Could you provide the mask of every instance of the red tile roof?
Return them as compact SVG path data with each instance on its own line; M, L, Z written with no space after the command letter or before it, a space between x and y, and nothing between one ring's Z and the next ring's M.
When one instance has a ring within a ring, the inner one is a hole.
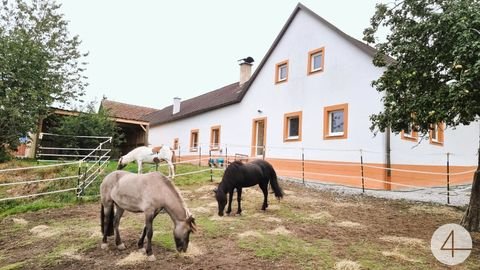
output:
M153 112L157 111L157 109L139 106L123 103L105 99L103 99L100 106L102 108L108 110L111 116L117 118L132 120L144 121L142 118L146 115Z

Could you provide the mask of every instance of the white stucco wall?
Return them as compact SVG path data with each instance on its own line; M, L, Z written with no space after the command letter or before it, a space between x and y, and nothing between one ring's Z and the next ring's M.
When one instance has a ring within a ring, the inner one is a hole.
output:
M261 117L267 117L267 157L301 159L301 147L305 147L305 159L359 162L359 149L365 149L364 162L384 163L385 154L385 134L378 134L375 138L371 132L369 116L382 110L379 93L371 87L371 81L379 77L383 71L373 66L371 57L347 41L337 33L320 23L312 16L300 10L281 40L261 70L241 103L205 113L196 116L150 128L149 141L152 145L163 144L173 145L173 138L179 138L182 156L188 154L199 155L188 151L191 129L199 129L199 140L204 155L208 154L211 126L221 125L221 145L227 145L229 156L236 153L249 154L252 137L252 120ZM445 143L443 147L431 145L427 141L412 150L414 143L402 140L397 136L392 135L391 141L392 155L392 163L407 164L444 164L444 158L439 154L447 152L461 153L467 156L475 152L478 146L478 124L470 127L460 127L454 131L448 129L445 133ZM348 103L348 139L323 140L323 121L324 107ZM284 113L302 111L303 117L302 142L283 142ZM307 77L308 52L321 47L325 47L325 58L324 71ZM279 84L274 84L275 64L285 60L289 61L288 82ZM457 160L459 164L472 158L466 157Z

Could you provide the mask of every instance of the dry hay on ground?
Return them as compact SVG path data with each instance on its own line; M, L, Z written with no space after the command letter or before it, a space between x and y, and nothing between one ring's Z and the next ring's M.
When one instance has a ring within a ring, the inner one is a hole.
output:
M336 270L360 270L361 268L360 264L354 261L346 260L341 260L343 261L336 262L334 268Z
M126 257L122 259L117 262L117 265L121 266L138 264L147 260L147 257L143 252L139 251L133 251Z
M348 221L341 221L343 222L338 222L334 223L335 226L345 228L352 228L359 229L363 229L367 226L365 226L359 223Z
M195 257L200 256L204 254L203 250L206 248L200 247L190 241L187 251L184 253L179 253L183 256L188 257Z
M250 231L246 231L238 234L239 237L241 238L252 237L259 238L263 237L263 235L257 231L248 230Z
M404 261L415 263L421 262L419 260L407 257L407 256L401 253L396 250L392 251L383 251L382 254L383 256L390 257Z
M327 221L333 219L333 216L327 211L322 211L312 214L310 214L307 219L316 220Z
M264 217L263 220L267 222L272 222L281 223L282 221L282 219L274 217Z
M213 191L218 187L215 185L206 185L204 186L203 186L194 190L197 193L209 193L213 194Z
M293 202L303 204L309 204L307 205L314 204L320 202L321 202L321 200L313 198L305 197L300 197L293 195L287 195L286 197L285 195L285 200L289 202Z
M288 230L283 226L280 226L278 227L273 230L267 232L268 234L277 235L288 235L292 233L292 232Z
M28 221L22 218L12 218L12 220L15 224L22 225L27 225L28 223Z
M39 225L35 227L34 227L31 229L30 230L31 233L38 237L43 238L47 238L52 237L61 233L60 232L57 228L57 230L53 229L46 225Z
M441 215L454 218L459 218L461 217L463 213L462 212L449 207L444 207L424 205L416 205L411 207L407 210L411 213L416 214L430 214Z
M201 207L198 207L190 209L193 214L204 214L209 213L211 212L211 208Z
M61 252L61 255L68 258L76 260L84 260L85 258L80 254L78 254L78 249L73 247L70 248Z
M380 240L390 243L392 243L404 245L408 247L426 247L425 242L424 240L416 238L405 237L391 236L384 236L379 238L382 239Z

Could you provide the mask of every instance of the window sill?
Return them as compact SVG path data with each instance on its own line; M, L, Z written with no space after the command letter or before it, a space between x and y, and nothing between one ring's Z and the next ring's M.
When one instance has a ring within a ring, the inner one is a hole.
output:
M343 139L347 139L347 137L344 133L343 135L326 135L324 136L324 140L330 140Z
M436 141L434 141L430 140L430 144L438 146L443 146L444 144L444 142Z
M283 79L285 80L281 80L275 81L275 84L280 84L285 83L289 80L287 79Z
M292 138L284 138L284 142L296 142L301 141L301 138L299 137L294 137Z
M198 152L198 148L190 148L190 152Z
M324 71L323 68L320 68L320 69L308 71L308 74L306 75L311 75L323 72Z
M403 135L401 139L404 140L413 142L417 142L418 140L418 138L416 137L404 136Z

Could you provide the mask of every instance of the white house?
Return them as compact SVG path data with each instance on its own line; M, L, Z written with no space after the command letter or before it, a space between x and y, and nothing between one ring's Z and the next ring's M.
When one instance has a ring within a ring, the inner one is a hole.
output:
M302 167L306 179L327 181L357 186L361 185L361 172L360 159L364 164L363 170L365 185L372 188L400 188L404 185L444 185L446 180L446 153L450 152L450 172L469 172L475 164L479 133L479 123L439 131L422 138L416 134L398 134L380 133L375 136L370 130L369 116L382 110L381 95L371 86L371 82L379 77L384 71L371 63L376 50L349 36L301 4L298 4L254 73L250 76L251 64L248 59L240 65L240 81L185 101L176 98L173 105L148 115L144 118L150 122L149 143L154 144L172 144L183 158L196 157L201 153L205 157L211 149L215 155L227 155L232 158L236 153L269 159L280 175L302 177ZM452 183L471 183L472 172L450 175ZM430 171L434 174L420 173L415 171Z

